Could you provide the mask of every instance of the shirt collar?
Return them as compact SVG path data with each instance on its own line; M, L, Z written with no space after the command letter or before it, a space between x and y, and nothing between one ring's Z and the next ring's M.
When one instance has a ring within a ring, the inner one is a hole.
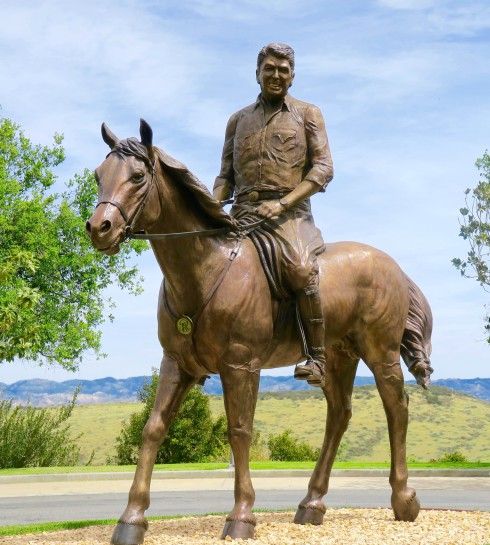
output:
M281 108L282 111L287 110L287 111L291 111L291 97L288 92L285 97ZM260 106L262 106L262 94L260 93L257 98L254 108L255 109Z

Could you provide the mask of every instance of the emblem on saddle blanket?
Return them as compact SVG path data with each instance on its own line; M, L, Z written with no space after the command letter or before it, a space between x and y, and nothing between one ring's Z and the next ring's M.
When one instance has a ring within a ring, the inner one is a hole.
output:
M176 327L180 334L185 335L189 335L192 331L193 327L193 323L191 319L187 316L181 316L176 322Z

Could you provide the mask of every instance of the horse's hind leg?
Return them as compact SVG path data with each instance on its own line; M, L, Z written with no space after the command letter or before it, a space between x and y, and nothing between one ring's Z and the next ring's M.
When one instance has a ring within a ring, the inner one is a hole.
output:
M249 452L252 438L253 422L257 398L260 377L259 373L246 369L238 369L231 366L220 372L223 388L225 408L228 422L228 437L234 457L235 469L235 502L232 510L227 517L222 536L222 540L228 536L233 539L253 539L256 520L252 512L252 508L255 500L255 494L252 484L249 467Z
M404 389L404 381L399 359L399 352L390 351L381 359L377 358L377 363L366 362L375 376L376 384L382 400L387 419L391 453L391 467L389 480L392 490L391 503L396 520L413 522L417 517L420 509L420 504L415 490L407 486L408 472L406 457L406 439L408 423L408 396Z
M189 389L197 382L197 378L187 375L181 371L176 362L165 357L162 362L154 406L151 414L143 430L142 441L137 468L132 486L130 490L127 508L121 516L112 536L111 543L115 545L136 545L143 542L148 523L144 515L150 504L150 485L151 477L158 450L166 436L173 418L178 411Z
M325 370L325 385L323 389L328 405L326 429L322 449L309 483L307 496L299 504L294 520L298 524L313 524L318 525L322 523L326 508L322 500L323 496L327 493L331 471L337 451L352 414L351 397L358 361L349 357L338 351L330 350L327 354L327 366Z

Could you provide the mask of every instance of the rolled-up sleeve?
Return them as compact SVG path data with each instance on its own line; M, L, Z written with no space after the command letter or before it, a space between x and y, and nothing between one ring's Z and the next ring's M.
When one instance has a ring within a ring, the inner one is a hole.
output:
M311 167L304 177L304 180L310 181L321 186L322 190L333 179L333 165L323 117L320 110L315 105L309 105L304 119L309 161Z
M234 171L234 164L233 166L234 159L233 155L234 147L234 141L238 117L237 112L230 117L225 132L225 139L223 147L221 162L221 167L219 175L216 177L213 189L218 189L226 184L233 190L235 186Z

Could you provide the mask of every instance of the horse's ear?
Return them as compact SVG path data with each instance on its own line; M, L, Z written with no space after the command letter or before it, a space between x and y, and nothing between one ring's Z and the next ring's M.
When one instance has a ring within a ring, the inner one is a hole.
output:
M140 132L141 142L147 149L149 158L152 163L154 162L154 154L152 141L153 139L153 132L151 126L142 118L140 118Z
M151 126L143 119L141 117L140 122L140 129L141 143L147 147L148 148L152 148L153 132Z
M110 130L105 123L102 123L101 129L102 137L105 143L113 150L119 141L119 140Z

